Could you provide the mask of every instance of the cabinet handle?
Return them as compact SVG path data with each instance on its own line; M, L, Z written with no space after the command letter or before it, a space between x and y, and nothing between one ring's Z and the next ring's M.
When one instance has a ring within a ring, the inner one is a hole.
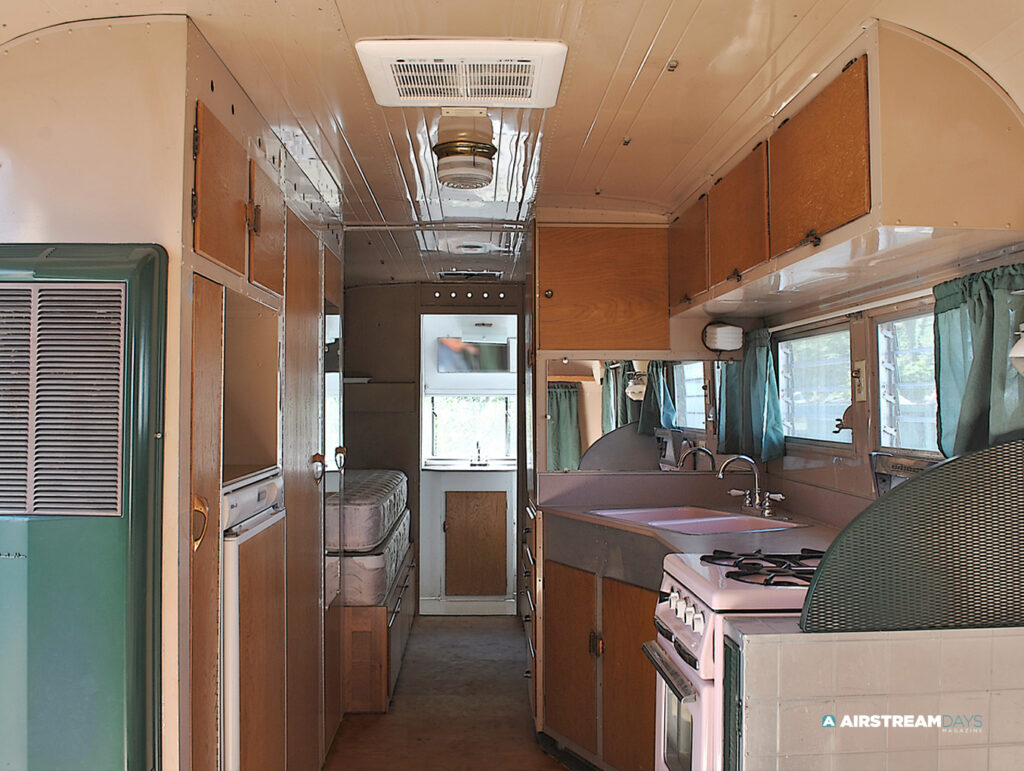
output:
M550 299L553 297L553 290L548 289L544 291L544 297Z
M316 453L311 458L311 462L313 465L313 476L316 484L319 485L323 479L325 471L325 459L323 453Z
M253 223L252 230L255 236L259 236L261 233L261 205L258 204L254 206L253 215Z
M524 678L529 679L533 678L532 677L532 672L530 669L526 669L525 671L524 669Z
M193 552L198 551L204 539L208 527L209 511L209 507L208 500L202 496L193 494L192 499L192 515L199 514L202 516L202 526L197 538L194 534L195 530L194 526L192 527L193 539L192 546Z
M335 448L334 454L335 456L335 463L339 470L343 469L345 465L347 454L346 447L340 446Z
M589 639L589 652L593 655L599 657L604 654L604 642L602 637L598 633L591 631Z
M742 275L738 269L739 268L734 268L732 272L727 276L726 281L735 279L738 283L742 281Z
M531 615L529 614L523 614L522 619L523 623L531 623L532 619Z

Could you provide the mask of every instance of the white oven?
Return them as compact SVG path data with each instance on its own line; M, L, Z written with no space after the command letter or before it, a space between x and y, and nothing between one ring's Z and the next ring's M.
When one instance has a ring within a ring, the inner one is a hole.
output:
M657 672L656 699L656 744L655 771L695 771L712 767L711 741L714 705L716 700L715 683L698 677L696 672L677 656L667 651L654 640L644 645L644 650Z

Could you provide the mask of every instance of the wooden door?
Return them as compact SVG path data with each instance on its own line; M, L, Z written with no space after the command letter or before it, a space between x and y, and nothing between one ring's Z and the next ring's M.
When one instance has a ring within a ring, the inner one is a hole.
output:
M196 128L198 135L195 160L195 198L194 247L197 253L219 263L244 277L246 271L246 207L249 190L249 175L246 151L234 138L229 130L209 112L209 108L201 102L197 102Z
M602 578L602 636L604 643L602 662L602 754L605 761L614 768L638 771L650 771L654 765L656 682L655 671L641 649L641 645L654 637L653 616L658 593L609 578Z
M597 754L596 675L596 656L590 651L591 637L596 625L596 578L594 574L552 561L544 561L544 646L543 650L544 684L544 719L546 727L592 753Z
M776 256L802 243L811 231L820 236L870 211L870 176L867 56L860 57L799 112L781 126L770 139L771 225L771 255Z
M697 201L679 216L678 220L671 225L669 231L669 301L671 307L689 301L697 294L709 289L708 270L708 248L707 195L702 195Z
M445 595L450 596L486 596L505 595L507 591L507 494L503 491L447 491L446 496L445 523Z
M323 740L323 507L322 491L314 476L314 455L322 455L322 352L320 348L323 306L318 238L290 211L287 223L287 271L285 305L285 360L283 470L286 501L287 585L287 739L289 771L311 771L320 768L324 757Z
M286 212L284 197L278 184L257 167L255 161L249 160L250 199L253 209L249 230L249 280L281 296L284 292L284 276Z
M768 186L767 145L760 142L751 153L713 187L709 195L708 212L709 242L709 279L712 286L768 260Z
M577 349L667 349L669 345L668 305L668 251L667 228L538 227L537 232L538 348L548 350Z
M213 771L219 767L220 682L219 677L220 642L220 557L221 441L222 421L224 290L222 286L199 276L193 275L190 487L192 503L182 530L190 533L189 562L189 654L191 761L193 771Z
M286 520L281 520L239 545L239 637L241 768L285 769L286 765L286 673L285 542Z

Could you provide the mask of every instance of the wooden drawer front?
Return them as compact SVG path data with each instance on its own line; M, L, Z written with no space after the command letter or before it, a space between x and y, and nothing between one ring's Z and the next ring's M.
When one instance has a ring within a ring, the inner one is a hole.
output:
M196 252L244 276L246 271L246 206L249 190L249 177L246 151L233 137L226 127L213 116L202 102L197 103L198 146L195 161L195 196L194 247Z
M527 651L526 664L526 668L524 674L527 680L531 706L531 713L535 718L537 713L536 660L535 633L531 629L531 633L526 635L526 647Z
M530 547L531 552L536 553L536 539L538 523L536 515L536 511L531 504L526 507L527 518L522 528L523 542Z
M715 285L768 259L768 189L767 146L761 143L710 191L708 207L709 247L709 279L711 285Z
M384 712L387 708L388 680L388 664L387 609L383 606L345 607L345 680L347 685L346 710L353 712Z
M626 228L543 227L537 230L538 348L550 350L579 349L665 349L669 348L667 276L667 229Z
M279 295L284 294L284 274L286 209L283 195L278 185L255 165L255 161L250 160L250 193L253 207L249 241L249 280Z
M388 686L388 697L389 701L396 685L410 632L415 609L415 602L416 592L414 586L415 579L414 568L414 563L410 562L404 578L400 584L401 588L394 607L389 613L388 630L388 665L389 669Z
M823 234L868 213L871 207L870 186L867 55L862 55L798 113L780 127L770 140L771 234L771 255L778 255L801 244L811 231Z
M669 301L671 307L686 302L699 293L709 289L708 264L708 198L705 194L693 205L687 209L669 229Z

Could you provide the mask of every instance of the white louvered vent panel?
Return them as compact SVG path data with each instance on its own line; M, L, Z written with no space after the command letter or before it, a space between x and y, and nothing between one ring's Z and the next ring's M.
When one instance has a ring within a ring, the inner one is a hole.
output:
M38 289L35 413L33 417L32 504L35 514L67 514L116 515L120 513L123 357L123 287L108 285L98 288L56 286Z
M466 95L470 102L476 103L494 100L511 101L521 100L525 102L532 98L535 67L532 62L511 62L503 63L466 64Z
M458 65L450 63L415 62L396 62L391 64L395 87L401 99L413 101L422 100L460 100L464 95L464 89L462 85Z
M26 509L26 494L28 482L28 450L30 390L30 353L32 302L31 291L27 288L16 288L0 285L0 514L24 513Z
M22 284L0 284L0 514L119 516L121 511L122 423L124 368L124 285L108 283L78 284L52 283Z

